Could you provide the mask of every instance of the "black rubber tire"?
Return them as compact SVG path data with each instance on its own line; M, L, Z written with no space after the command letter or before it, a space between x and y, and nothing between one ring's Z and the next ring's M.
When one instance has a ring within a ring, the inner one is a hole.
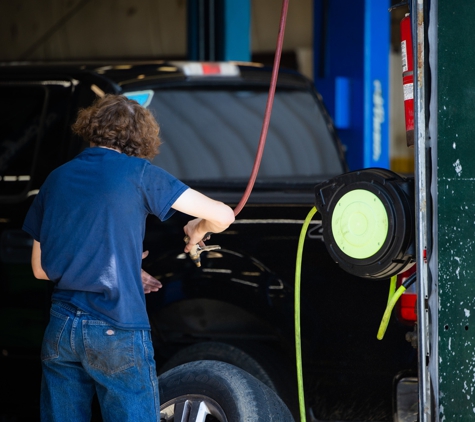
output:
M251 375L237 367L223 362L207 360L187 363L176 367L159 376L159 380L161 407L161 412L168 408L168 415L162 414L162 421L169 422L174 420L176 411L181 417L187 412L183 412L183 403L187 399L192 403L188 419L175 419L190 422L198 422L206 419L196 417L197 407L201 402L216 410L213 414L215 420L222 422L293 422L294 420L289 410L275 392Z
M216 360L231 364L240 368L251 374L270 388L278 392L275 384L269 375L267 371L263 368L261 364L248 353L239 348L229 344L218 342L200 342L192 345L180 350L168 360L164 366L160 369L160 373L167 371L179 365L190 362L202 360Z
M182 364L195 361L206 360L215 360L231 364L247 372L276 392L281 397L292 412L296 417L298 414L298 400L295 393L297 383L293 373L290 369L284 362L284 358L275 350L256 343L248 344L241 344L238 346L220 342L210 341L193 344L180 350L174 355L160 368L159 373L162 373Z
M289 364L285 364L285 359L275 350L260 344L240 344L236 346L230 344L213 341L207 341L205 342L197 343L180 350L176 353L160 368L159 373L162 373L182 364L202 360L218 360L238 367L252 375L277 393L283 400L294 416L297 417L298 413L298 399L295 393L295 388L297 381L294 372Z

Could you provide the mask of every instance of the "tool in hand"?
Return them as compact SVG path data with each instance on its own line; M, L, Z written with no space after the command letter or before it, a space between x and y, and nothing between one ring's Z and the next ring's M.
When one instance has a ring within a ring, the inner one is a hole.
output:
M208 251L220 249L222 248L218 245L211 245L202 247L197 244L190 249L189 255L192 260L196 265L198 267L202 266L201 265L201 261L200 257L201 253ZM208 240L210 237L211 233L207 233L204 237L202 241ZM184 240L186 244L191 239L187 236L185 236Z

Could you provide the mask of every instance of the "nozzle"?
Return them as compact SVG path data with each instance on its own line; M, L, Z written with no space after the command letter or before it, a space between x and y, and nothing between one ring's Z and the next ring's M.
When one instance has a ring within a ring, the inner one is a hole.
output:
M190 257L197 267L201 267L201 260L200 256L202 252L220 249L222 248L218 245L213 245L202 247L201 247L197 244L190 249L189 255ZM185 243L189 243L190 238L186 235L184 239ZM206 240L210 238L210 233L205 236L204 240Z
M201 248L198 246L200 245L194 245L191 250L190 249L189 255L191 259L196 265L197 267L201 267L201 258L200 260Z

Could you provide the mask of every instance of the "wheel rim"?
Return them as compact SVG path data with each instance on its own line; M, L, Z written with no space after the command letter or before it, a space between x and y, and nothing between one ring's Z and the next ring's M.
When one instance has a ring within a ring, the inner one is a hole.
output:
M172 422L176 421L185 422L204 422L210 420L209 416L213 417L212 421L216 420L220 422L229 422L223 410L219 404L208 396L200 395L184 395L173 399L161 405L160 410L160 422Z

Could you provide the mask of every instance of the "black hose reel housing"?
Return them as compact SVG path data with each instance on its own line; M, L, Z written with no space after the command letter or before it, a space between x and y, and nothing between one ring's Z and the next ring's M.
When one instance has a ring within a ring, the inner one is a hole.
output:
M369 168L344 174L316 185L315 190L315 206L322 216L323 236L328 252L341 268L354 275L371 279L386 279L407 269L414 264L415 256L415 222L414 179L403 177L389 170L378 168Z

